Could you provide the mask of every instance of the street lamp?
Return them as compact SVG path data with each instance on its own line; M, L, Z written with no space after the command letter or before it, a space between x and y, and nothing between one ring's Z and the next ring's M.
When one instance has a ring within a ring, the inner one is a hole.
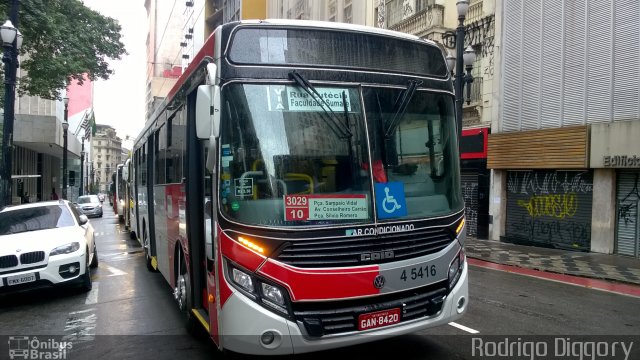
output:
M458 0L456 3L459 24L456 30L455 42L456 48L456 56L449 55L446 59L450 70L453 72L455 64L455 86L456 108L456 116L458 131L458 139L460 144L462 133L462 121L463 93L465 84L467 84L467 103L470 104L471 85L473 78L471 74L472 66L476 59L475 52L471 46L464 48L465 30L464 22L469 8L469 0ZM463 70L463 66L467 69L467 74L465 75ZM456 61L456 59L462 59L462 61Z
M68 129L69 125L68 120L68 104L69 100L68 96L63 98L64 104L64 120L62 124L63 128L63 184L62 195L63 199L67 200L67 167L68 145Z
M80 166L81 164L80 171L80 179L79 196L82 196L84 191L83 192L84 186L84 158L85 154L84 147L84 136L82 140L81 158L80 159L81 161Z
M11 198L12 193L11 188L12 182L11 178L12 160L12 140L14 120L15 86L16 80L17 54L22 44L23 36L13 24L11 20L7 20L0 28L0 34L3 44L3 58L5 73L5 93L2 143L2 162L0 170L0 209L12 203ZM17 19L17 4L12 5L11 17L16 23Z

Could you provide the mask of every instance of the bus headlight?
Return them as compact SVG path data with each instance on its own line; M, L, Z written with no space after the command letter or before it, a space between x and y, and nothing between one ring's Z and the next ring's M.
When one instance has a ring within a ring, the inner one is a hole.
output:
M239 286L246 291L253 294L255 291L253 283L252 277L244 272L234 268L232 270L232 278L234 283Z
M262 294L264 297L266 299L273 302L278 305L283 306L285 305L284 298L284 297L280 289L272 285L264 283L262 283Z
M286 290L277 285L263 281L261 278L250 272L236 268L235 264L228 263L228 267L227 276L231 278L230 284L232 285L254 301L258 303L272 311L279 313L288 317L290 316L289 305L289 299Z
M452 289L454 287L461 275L464 264L465 255L463 250L459 250L461 251L456 255L455 259L451 263L448 272L448 279L449 289Z

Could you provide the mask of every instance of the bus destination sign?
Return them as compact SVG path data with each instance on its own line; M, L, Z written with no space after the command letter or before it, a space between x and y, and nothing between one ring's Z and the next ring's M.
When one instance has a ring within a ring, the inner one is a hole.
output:
M285 215L285 221L292 221L323 220L332 220L367 219L369 216L369 211L368 202L366 194L327 194L325 195L313 194L311 195L287 195L284 197Z
M312 97L303 89L299 87L283 86L268 86L268 111L274 111L297 112L324 112L323 107L328 107L333 111L338 112L344 112L345 103L346 99L346 107L347 111L351 111L351 104L348 90L337 88L316 88L319 96Z

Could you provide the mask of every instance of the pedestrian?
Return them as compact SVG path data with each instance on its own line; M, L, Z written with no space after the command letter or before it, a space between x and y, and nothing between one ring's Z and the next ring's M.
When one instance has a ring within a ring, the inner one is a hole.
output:
M59 200L59 198L55 190L55 188L52 188L51 199L52 200Z
M23 195L22 200L23 205L25 203L29 203L29 196L28 192L25 192Z

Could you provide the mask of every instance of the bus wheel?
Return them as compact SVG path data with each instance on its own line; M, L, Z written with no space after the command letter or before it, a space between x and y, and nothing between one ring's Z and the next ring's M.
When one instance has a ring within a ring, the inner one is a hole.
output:
M149 240L147 236L146 229L143 229L143 240L145 257L145 261L147 269L152 272L157 272L158 270L153 267L152 262L152 258L150 254L150 245Z
M174 297L177 303L179 309L183 315L186 329L189 333L194 334L197 327L195 318L191 313L192 305L191 280L186 268L186 264L182 253L179 253L177 257L178 262L175 268L175 280Z

